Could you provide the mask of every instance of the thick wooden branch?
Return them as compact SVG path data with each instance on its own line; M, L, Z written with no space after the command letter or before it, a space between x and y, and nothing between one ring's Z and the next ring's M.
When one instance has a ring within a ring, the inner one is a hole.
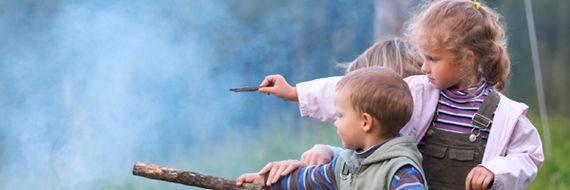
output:
M259 190L263 189L263 186L255 184L247 183L242 184L242 186L237 186L235 180L232 180L213 176L205 175L193 172L169 168L167 168L152 164L148 164L140 162L136 162L133 169L133 175L141 176L147 178L160 180L183 184L187 185L194 186L211 189L230 190Z

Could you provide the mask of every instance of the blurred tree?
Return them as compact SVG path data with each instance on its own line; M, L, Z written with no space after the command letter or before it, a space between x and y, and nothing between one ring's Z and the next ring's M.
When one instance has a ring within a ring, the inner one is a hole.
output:
M375 5L374 38L376 41L400 35L401 34L406 22L411 15L409 10L413 8L418 2L417 0L401 0L397 1L385 0L376 0Z
M570 116L570 99L566 96L570 91L570 77L566 74L570 73L570 67L567 63L569 59L570 29L570 2L563 0L546 0L542 1L532 1L540 58L547 108L550 113ZM529 104L531 112L538 112L536 89L533 78L532 57L531 59L529 37L526 20L524 16L524 2L513 0L508 1L489 1L490 7L496 7L503 14L507 27L507 33L509 36L509 51L512 63L512 77L507 91L511 97Z

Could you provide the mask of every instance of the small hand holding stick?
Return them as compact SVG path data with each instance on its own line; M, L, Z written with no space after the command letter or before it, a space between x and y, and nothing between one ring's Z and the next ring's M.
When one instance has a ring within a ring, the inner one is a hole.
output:
M232 88L230 91L239 92L249 92L258 91L261 93L265 93L269 95L272 94L286 101L299 101L296 87L292 87L292 86L288 84L284 77L280 75L269 75L265 77L265 78L259 86L253 87Z
M274 85L273 82L266 79L265 79L260 86L241 87L237 88L231 88L230 91L237 92L254 92L259 90L260 88L265 87L272 87Z

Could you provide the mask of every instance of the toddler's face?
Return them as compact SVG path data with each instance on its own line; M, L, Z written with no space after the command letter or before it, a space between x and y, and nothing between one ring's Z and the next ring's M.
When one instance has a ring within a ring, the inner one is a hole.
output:
M442 49L433 50L429 50L425 48L419 47L421 52L424 57L424 63L421 69L427 76L431 84L436 88L442 90L450 87L455 86L461 87L461 79L463 78L460 73L461 73L457 63L456 65L454 55L450 51Z
M363 148L363 144L362 142L364 135L364 131L362 127L364 123L363 117L355 110L349 100L350 94L344 89L336 92L334 100L335 106L336 112L337 110L338 117L334 124L337 129L337 132L341 138L343 143L343 146L348 149L358 150Z

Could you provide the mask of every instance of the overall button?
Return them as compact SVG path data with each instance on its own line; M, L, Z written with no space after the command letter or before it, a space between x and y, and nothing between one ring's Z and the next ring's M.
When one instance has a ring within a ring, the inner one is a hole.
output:
M470 142L475 142L477 137L478 136L474 134L470 134L469 139Z

